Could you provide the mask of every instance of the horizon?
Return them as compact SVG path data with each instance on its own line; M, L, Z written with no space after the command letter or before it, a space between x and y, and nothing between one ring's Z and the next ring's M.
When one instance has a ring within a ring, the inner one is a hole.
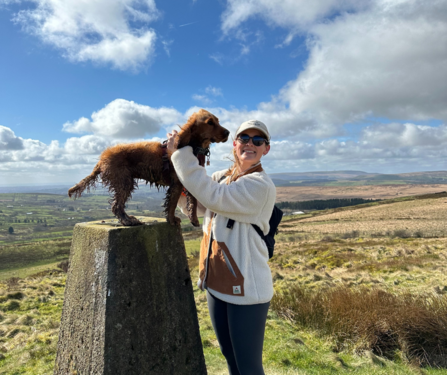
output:
M372 175L376 174L383 175L397 175L417 173L432 173L447 172L447 170L420 171L415 171L399 173L386 173L370 172L355 170L331 170L333 171L325 170L320 171L313 171L293 172L289 171L273 173L269 173L269 176L281 175L286 174L300 174L323 173L331 173L352 172ZM29 188L36 187L53 187L51 188L73 186L68 183L62 183L64 182L56 183L58 182L48 184L46 183L40 183L18 184L2 184L0 181L0 188L29 187ZM100 186L95 189L104 189ZM143 179L138 181L144 181ZM156 189L155 187L150 189Z
M233 133L241 123L253 118L265 122L272 137L271 150L262 162L267 173L303 173L339 170L375 170L367 173L394 174L445 170L447 153L447 89L447 49L441 47L447 43L447 2L369 0L365 2L334 0L322 2L286 2L279 0L226 0L219 2L189 0L182 2L150 0L92 0L82 4L74 0L0 0L0 31L4 58L0 60L0 104L0 186L74 184L90 173L104 149L118 143L146 140L162 141L166 134L201 107L217 115L221 124ZM213 145L210 172L228 168L231 142Z

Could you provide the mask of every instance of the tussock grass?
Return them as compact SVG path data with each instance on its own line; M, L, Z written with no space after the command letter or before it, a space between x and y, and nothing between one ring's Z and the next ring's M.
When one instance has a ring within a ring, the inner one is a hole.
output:
M314 329L325 335L329 335L335 339L336 346L334 350L339 351L353 348L357 351L368 351L393 360L397 351L401 351L409 362L420 365L447 366L447 297L430 294L391 293L380 289L361 288L354 289L344 286L313 292L298 283L274 295L271 305L272 309L284 318L292 320L302 327Z
M60 316L61 315L65 278L65 274L60 271L40 272L42 273L23 279L19 279L14 287L14 291L8 291L7 281L0 281L0 375L13 374L52 374L57 345ZM16 307L11 309L12 303Z

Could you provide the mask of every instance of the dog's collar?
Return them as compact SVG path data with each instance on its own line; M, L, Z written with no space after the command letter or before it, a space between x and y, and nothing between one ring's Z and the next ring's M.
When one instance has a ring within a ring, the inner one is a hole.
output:
M199 160L199 164L202 166L205 166L205 159L207 156L207 161L206 163L209 167L210 163L210 150L209 148L195 147L197 148L193 148L193 153L197 158Z
M195 156L202 155L206 156L210 156L210 150L208 146L208 148L196 147L197 148L193 148L193 153Z
M162 173L164 182L168 185L171 183L169 159L167 149L167 139L162 144L162 158L163 162ZM197 158L201 166L205 166L205 160L207 157L206 165L209 166L210 164L210 151L209 147L207 148L197 147L193 147L193 153Z

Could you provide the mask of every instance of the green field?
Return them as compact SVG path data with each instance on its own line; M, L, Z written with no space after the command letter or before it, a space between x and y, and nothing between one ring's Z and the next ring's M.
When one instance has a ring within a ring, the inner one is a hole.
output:
M52 194L14 194L0 194L0 245L4 244L21 242L53 239L60 238L70 238L75 223L114 218L108 204L109 196L88 194L76 200L71 199L65 196ZM148 195L136 195L127 203L127 212L132 215L161 217L161 201ZM8 232L12 226L13 234Z
M23 277L46 269L68 258L74 224L82 222L100 220L116 220L110 209L107 195L99 194L88 194L76 200L71 199L65 196L53 194L0 194L0 279L12 277ZM164 217L160 200L147 192L134 195L133 199L128 202L126 210L130 215L152 217ZM182 213L177 214L182 217L182 228L193 236L196 231ZM9 233L9 228L13 228L13 233Z

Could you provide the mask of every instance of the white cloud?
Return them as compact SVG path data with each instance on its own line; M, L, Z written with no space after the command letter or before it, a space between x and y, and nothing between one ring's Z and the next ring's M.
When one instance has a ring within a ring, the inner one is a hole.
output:
M19 150L24 148L23 141L23 139L19 137L16 137L15 134L10 128L3 126L0 125L0 150Z
M315 152L315 148L312 144L299 141L272 141L270 145L271 147L270 151L268 154L268 159L281 160L294 160L313 159L316 157Z
M446 125L434 126L408 124L375 125L364 128L359 140L324 139L318 142L306 142L302 140L272 140L270 153L262 160L264 168L270 173L292 171L355 169L373 172L392 173L422 170L444 170L447 156L447 129ZM19 138L22 142L23 149L0 149L0 162L1 183L14 182L23 184L23 174L27 175L30 180L41 182L44 175L47 182L61 182L65 181L76 182L90 172L97 161L100 153L106 148L118 143L120 139L112 139L94 135L68 138L64 144L54 141L46 144L38 140ZM228 142L213 145L211 149L211 165L208 169L209 173L227 168L231 165L232 138ZM242 113L237 114L210 110L218 116L222 125L232 130L228 125L239 126L238 117L251 118ZM10 128L0 127L3 133L14 134ZM191 107L185 115L189 115L197 110L197 107ZM152 141L161 141L157 137Z
M20 149L10 149L0 148L0 184L19 184L36 182L39 183L74 183L85 177L92 170L93 166L97 163L99 155L104 149L120 142L119 140L112 140L92 135L87 135L79 138L71 137L62 145L57 141L51 141L48 145L38 140L17 138L21 139L23 147ZM160 138L153 138L152 141L160 142ZM26 175L26 182L22 177ZM133 141L138 141L142 139L136 139Z
M214 87L212 86L208 86L207 88L206 86L205 92L210 95L215 96L222 96L222 92L221 88Z
M209 105L211 104L216 100L212 99L221 96L223 96L222 91L221 89L216 87L211 86L207 86L204 91L207 95L200 94L196 94L192 95L193 100L200 102L204 105Z
M397 123L383 125L384 124L367 127L363 131L362 140L372 145L380 147L399 148L432 147L442 146L447 148L447 126L444 124L438 127L418 125L407 123L403 124Z
M105 107L91 115L91 120L83 117L76 121L72 122L68 122L63 125L63 130L72 133L91 133L102 136L128 139L132 138L143 137L147 134L153 134L159 131L162 126L172 126L183 119L181 113L174 109L164 107L158 108L154 108L122 99L116 99L105 106Z
M316 25L311 29L312 37L309 41L310 56L305 70L301 72L296 80L289 83L281 92L281 100L290 103L290 109L299 112L307 111L313 113L317 118L339 123L354 121L370 116L417 120L434 119L447 119L447 91L444 86L447 81L447 30L447 22L438 15L447 12L447 2L425 2L421 0L411 0L401 4L384 1L378 1L371 11L354 14L347 14L337 18L334 22Z
M251 17L262 17L268 24L282 27L289 33L294 33L297 28L306 33L309 57L305 67L295 80L290 81L270 102L260 103L255 111L246 111L239 109L223 112L223 118L231 118L240 121L247 116L265 121L272 127L272 135L279 137L309 137L326 138L342 134L341 127L347 123L361 123L367 118L374 117L413 121L436 119L447 120L447 91L445 87L447 74L447 1L407 0L403 1L378 0L365 2L339 1L330 0L315 2L302 1L256 0L248 1L228 0L228 7L223 16L222 27L225 33L241 29L243 23ZM322 19L336 12L341 12L330 20Z
M164 50L168 57L170 57L170 49L173 42L173 40L163 40L162 43Z
M270 134L273 138L280 139L286 138L292 140L298 137L301 139L320 138L326 138L336 136L342 134L342 129L334 124L327 122L323 122L318 123L316 118L312 117L312 115L306 112L299 113L291 110L283 103L274 98L271 102L265 103L260 103L255 110L250 110L233 108L229 110L220 107L208 109L219 118L221 124L228 129L229 129L233 135L241 123L251 119L256 119L262 121L268 126Z
M240 52L241 56L246 55L248 55L250 52L250 46L248 45L242 44L241 42L240 46L241 44L241 50Z
M213 60L220 65L224 64L223 63L224 57L221 53L214 53L216 54L209 55L209 58Z
M113 67L123 70L129 69L136 70L148 62L153 54L156 37L156 33L146 26L160 15L153 0L91 0L87 1L71 0L28 0L36 6L17 13L14 19L17 23L21 24L24 30L37 36L45 42L50 44L63 51L65 56L72 61L89 61L101 63L110 63Z
M333 170L361 170L369 172L394 173L429 170L444 170L447 153L446 141L443 145L434 146L429 144L412 147L404 144L399 146L372 144L364 140L354 141L343 141L336 139L329 139L314 143L298 141L272 141L270 153L262 159L263 168L269 173L292 171ZM231 145L230 141L224 144L215 145L211 150L211 163L210 172L227 168L231 165ZM425 130L431 132L433 128Z
M112 145L111 141L107 139L93 135L87 135L79 138L75 137L68 138L65 143L64 148L65 152L69 154L92 155L96 155L100 154L103 150Z
M212 100L207 97L206 95L194 94L193 96L192 94L192 99L199 102L203 103L204 105L208 105L212 103Z
M239 27L245 22L251 18L257 17L262 19L271 26L278 26L289 29L293 32L309 28L314 23L321 20L325 17L333 15L336 12L344 12L366 7L370 1L368 0L362 2L354 0L321 0L317 1L297 0L227 0L227 7L222 16L222 29L225 34L232 32L237 32Z

